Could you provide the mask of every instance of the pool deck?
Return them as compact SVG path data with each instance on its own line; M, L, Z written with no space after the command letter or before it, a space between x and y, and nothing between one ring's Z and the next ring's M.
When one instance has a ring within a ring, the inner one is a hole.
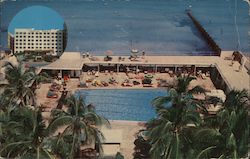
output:
M107 64L144 65L162 65L172 67L181 67L184 65L194 65L197 67L208 67L212 65L216 66L218 70L230 89L235 89L240 90L245 89L250 90L250 77L245 68L239 71L240 64L236 61L232 67L231 64L231 60L228 60L227 57L231 57L233 51L223 51L220 57L216 56L146 56L145 58L138 61L130 61L127 55L124 61L119 61L117 56L111 56L113 57L112 61L108 61L101 60L105 56L94 56L98 60L93 61L88 58L84 58L83 61L84 64ZM112 129L118 129L123 131L122 140L120 148L122 154L127 158L133 158L134 147L133 143L136 137L136 134L139 130L144 128L142 122L130 121L115 121L110 121ZM39 103L46 106L46 111L42 113L45 119L50 119L50 111L57 106L58 99L49 99L45 97L49 88L50 84L42 84L41 88L37 90L37 98ZM206 89L214 89L213 85L210 78L205 80L201 79L197 79L193 85L200 84L208 88ZM87 89L148 89L140 86L134 87L130 87L112 86L110 87L92 87ZM77 85L80 81L77 79L70 79L67 85L67 89L71 91L78 89ZM114 76L120 76L125 78L125 73L121 73L117 74L114 74ZM105 78L105 74L100 73L100 76L97 78ZM171 78L163 74L161 74L162 78ZM106 77L111 77L109 73ZM157 88L155 86L151 88ZM84 75L86 79L87 76ZM153 76L157 76L157 74ZM60 91L59 94L60 97Z
M123 58L125 59L123 61L119 60L118 56L111 56L113 57L112 61L104 61L104 56L95 56L94 60L91 60L91 58L83 58L83 63L87 65L90 64L94 65L103 64L115 64L122 65L120 64L127 65L151 65L162 66L160 65L175 67L181 67L185 65L189 66L194 65L197 67L208 67L212 65L217 67L218 70L223 78L227 84L230 90L234 89L241 90L245 89L249 91L250 91L250 77L245 66L240 72L239 69L240 64L236 61L232 67L231 64L231 60L227 59L230 58L233 53L233 51L222 51L221 56L165 56L145 56L144 58L140 58L139 57L137 61L132 61L128 59L128 56L119 56Z

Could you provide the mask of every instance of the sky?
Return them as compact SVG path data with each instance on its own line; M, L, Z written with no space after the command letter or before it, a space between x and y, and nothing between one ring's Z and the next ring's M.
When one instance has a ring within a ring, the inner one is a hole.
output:
M24 9L17 13L10 23L9 27L8 28L8 32L12 33L13 35L15 28L33 28L37 30L41 30L58 29L63 29L64 19L55 11L47 7L41 6L32 6Z

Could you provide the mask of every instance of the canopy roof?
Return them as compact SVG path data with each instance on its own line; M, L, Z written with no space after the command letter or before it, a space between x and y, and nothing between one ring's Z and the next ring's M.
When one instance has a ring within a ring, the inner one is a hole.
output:
M54 62L51 63L43 67L42 68L42 69L51 70L81 70L83 65L83 61L80 52L64 52L59 59Z

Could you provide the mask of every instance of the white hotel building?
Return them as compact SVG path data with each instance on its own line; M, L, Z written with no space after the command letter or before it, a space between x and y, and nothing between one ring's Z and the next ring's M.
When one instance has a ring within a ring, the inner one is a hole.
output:
M14 38L14 53L27 52L32 52L36 51L48 53L52 53L52 55L60 55L63 53L64 47L63 45L64 41L64 37L63 30L56 29L46 30L25 29L24 29L15 29Z

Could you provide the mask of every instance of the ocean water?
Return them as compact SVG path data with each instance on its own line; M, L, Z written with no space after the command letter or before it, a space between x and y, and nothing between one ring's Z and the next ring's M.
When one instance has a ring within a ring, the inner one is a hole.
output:
M136 90L116 89L106 90L101 89L97 90L80 90L75 93L76 96L80 96L80 95L85 97L85 104L92 104L95 106L97 113L103 116L108 119L115 120L120 120L143 121L147 121L155 117L155 111L151 103L153 99L159 96L164 96L167 94L167 90L158 89Z
M6 1L1 4L1 15L2 15L0 27L3 31L7 28L12 19L18 12L27 7L34 5L41 5L52 8L60 14L67 24L68 32L68 40L67 51L89 51L96 55L102 55L107 50L113 50L115 55L129 55L131 48L136 48L141 51L143 50L149 55L188 55L211 52L211 50L195 27L190 19L185 12L186 8L191 8L194 16L196 17L223 50L240 50L246 53L250 53L250 28L249 5L244 0L46 0L42 1L30 0L17 0L15 1ZM1 43L3 47L7 47L7 33L1 31ZM236 14L236 26L235 23L235 16Z

